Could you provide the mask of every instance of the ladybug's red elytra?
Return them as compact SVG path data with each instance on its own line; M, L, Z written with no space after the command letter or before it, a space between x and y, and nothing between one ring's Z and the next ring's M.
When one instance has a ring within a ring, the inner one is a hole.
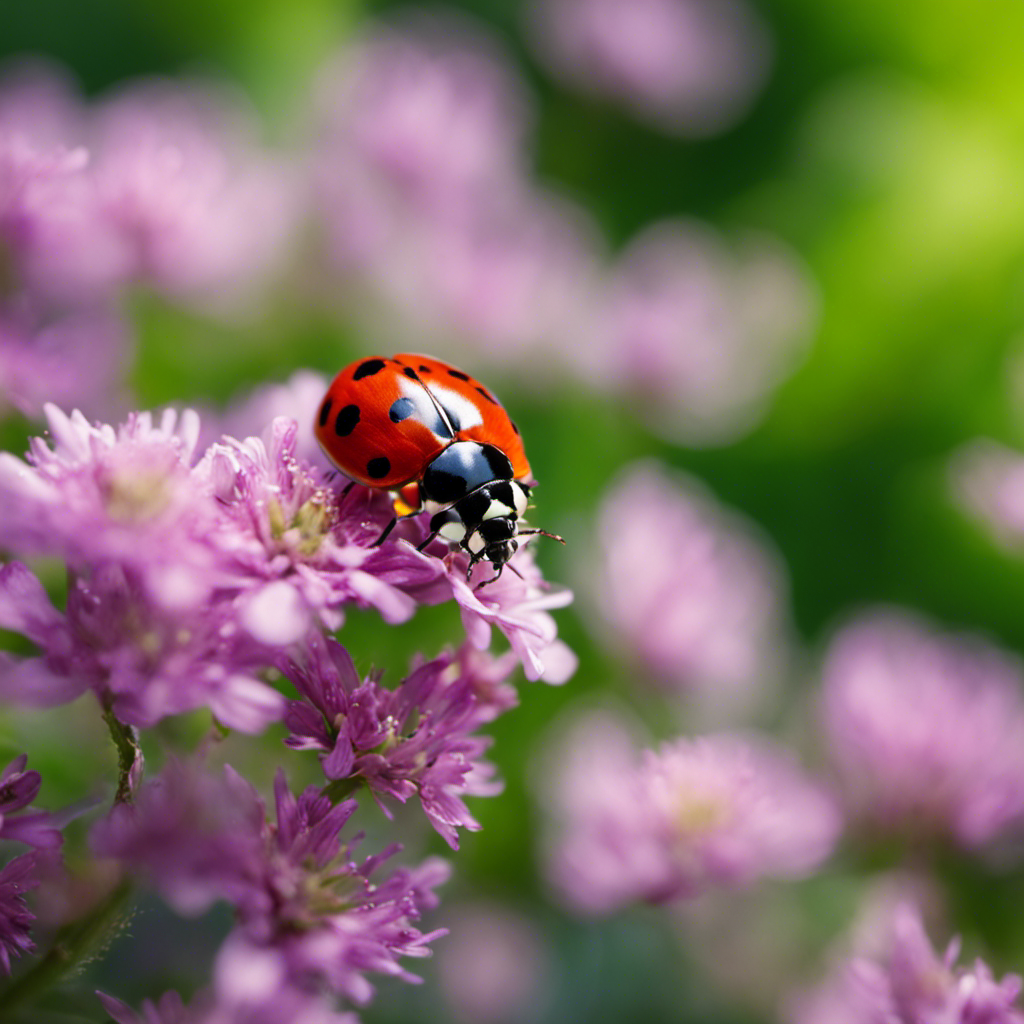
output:
M438 536L463 548L470 554L470 568L484 558L500 572L518 548L517 535L540 533L560 539L544 531L519 527L534 481L518 429L493 393L476 379L446 362L422 355L402 353L391 357L368 357L352 363L337 374L319 407L314 433L329 458L346 476L363 485L393 491L395 517L376 543L383 542L399 518L430 512L430 532L421 549Z

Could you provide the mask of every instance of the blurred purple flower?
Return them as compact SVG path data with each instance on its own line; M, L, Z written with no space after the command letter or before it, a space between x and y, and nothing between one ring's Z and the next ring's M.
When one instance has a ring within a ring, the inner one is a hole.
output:
M755 735L719 734L675 741L638 755L624 726L609 715L597 714L581 719L561 742L544 795L557 835L549 847L546 867L549 878L578 911L607 914L636 901L658 902L694 896L714 887L740 887L763 876L791 878L810 874L831 852L842 824L834 801L821 785L802 772L788 752Z
M803 353L817 315L813 287L793 254L766 237L750 237L732 251L710 228L684 221L664 221L648 229L632 242L613 269L595 304L590 329L582 334L576 359L580 373L589 373L597 385L632 396L646 421L660 434L689 443L722 443L748 428L762 412L773 389Z
M401 29L378 28L348 50L322 80L319 103L324 126L316 157L317 188L333 263L351 280L348 291L368 329L390 339L399 332L432 347L482 349L488 358L506 363L520 361L524 350L549 346L579 327L595 271L596 230L581 210L533 188L527 181L523 140L526 105L495 47L480 33L444 19L422 19Z
M37 578L17 561L0 568L0 627L22 634L40 649L40 656L17 659L0 652L0 699L22 706L47 707L69 702L90 688L125 723L147 728L165 716L207 706L227 727L256 733L283 715L284 700L253 673L266 662L266 652L247 644L239 632L234 609L227 603L171 612L153 606L116 566L109 566L71 582L65 614L54 608Z
M556 75L584 91L618 100L642 119L669 133L696 136L712 135L731 125L748 109L767 76L772 48L765 28L752 9L741 0L535 0L528 10L534 46Z
M286 1024L360 1024L355 1014L334 1011L324 997L286 987L277 989L263 998L239 1002L219 997L214 993L202 993L187 1008L176 991L168 991L156 1001L144 1000L139 1014L122 1001L101 992L97 994L105 1009L117 1024ZM267 966L258 957L236 966L244 976L251 977Z
M369 880L397 846L357 863L351 856L355 840L343 844L338 834L356 808L353 799L334 806L312 786L295 798L280 771L275 779L276 818L268 821L262 801L249 784L229 768L221 775L208 775L193 765L173 764L157 779L144 786L133 805L118 805L93 831L93 846L99 854L113 857L150 876L169 902L183 913L197 913L221 898L235 907L237 926L219 953L218 995L229 989L234 1004L256 1003L285 987L313 992L325 986L355 1003L367 1003L374 991L364 974L381 973L408 981L419 981L399 964L399 958L429 955L427 943L444 932L422 933L411 923L437 903L433 890L448 878L446 864L433 859L414 869L399 868L379 882ZM258 972L224 968L225 959L236 965L260 963Z
M419 209L456 208L488 191L505 186L518 171L527 107L495 46L480 33L452 19L422 19L403 28L376 27L342 52L321 78L316 99L322 126L321 151L326 182L337 168L352 164L385 184L393 196Z
M12 406L28 417L38 415L47 401L93 410L110 405L122 380L125 361L129 351L129 333L122 319L108 312L81 312L44 320L8 311L0 316L0 417Z
M529 919L508 907L493 903L478 902L459 906L449 918L449 936L438 953L438 969L441 988L448 1008L456 1020L484 1024L496 1024L533 1019L530 1011L537 1003L546 979L548 958L543 939Z
M255 140L254 118L240 97L210 84L152 80L132 85L98 105L91 124L92 174L105 218L112 227L123 250L124 276L150 285L179 299L196 300L203 304L229 305L240 297L249 297L266 273L280 261L300 208L296 183L281 161L260 150Z
M1019 553L1024 547L1024 457L1021 453L989 440L978 439L965 446L955 455L951 465L951 482L955 497L965 509L984 524L1004 547Z
M0 870L0 967L7 976L11 974L11 958L34 951L35 946L30 936L29 931L35 919L25 903L24 894L38 885L38 879L35 875L36 856L33 852L14 858Z
M329 381L322 373L307 369L299 369L286 382L264 384L233 402L219 419L218 427L215 432L204 422L204 436L208 435L208 444L218 439L223 434L237 439L259 436L279 417L295 420L297 429L293 457L311 465L316 470L328 475L334 470L314 436L311 410L317 409L327 389Z
M1016 1006L1021 989L1021 978L1011 974L998 982L984 961L976 960L973 968L956 967L960 941L954 939L940 958L927 938L917 907L903 902L894 909L885 940L874 954L856 956L844 963L819 989L793 997L785 1015L788 1024L975 1024L1023 1024L1024 1013Z
M599 512L596 569L592 587L614 641L625 648L660 684L730 707L748 700L776 676L787 645L783 625L784 570L775 556L744 521L718 506L697 482L669 472L655 462L640 462L626 468L606 493Z
M107 297L118 282L121 269L119 247L102 210L89 166L90 158L85 144L87 132L75 88L57 71L45 65L26 64L9 71L0 82L0 264L4 277L0 278L0 296L6 297L14 290L25 289L34 296L73 302L90 302Z
M1024 675L1017 660L976 638L942 635L908 613L881 610L850 624L831 642L823 670L822 717L830 754L853 813L880 827L914 834L945 833L964 846L977 847L1024 823Z
M376 798L390 798L403 803L416 795L432 825L453 849L458 849L458 827L476 831L481 827L469 812L462 797L495 795L503 787L490 780L494 768L481 759L491 740L471 734L485 720L493 716L492 709L480 703L475 675L465 671L457 655L445 655L420 665L393 691L381 685L379 673L361 681L345 648L333 640L315 640L304 647L301 660L280 665L306 700L290 702L286 720L291 734L286 741L292 748L318 750L328 780L363 779Z

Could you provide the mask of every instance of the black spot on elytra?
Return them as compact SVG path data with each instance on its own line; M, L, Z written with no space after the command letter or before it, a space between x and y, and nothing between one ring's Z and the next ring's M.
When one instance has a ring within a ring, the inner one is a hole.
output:
M427 365L421 364L418 368L420 373L431 373L432 369Z
M415 380L418 379L417 373L413 368L409 367L404 367L403 373L408 377Z
M364 361L357 367L353 374L353 380L359 380L365 377L374 375L384 368L385 364L384 360L377 358Z
M400 397L393 402L389 410L389 417L392 422L398 423L406 419L414 413L416 409L415 403L409 397Z
M342 437L350 435L360 420L360 410L358 406L354 404L349 404L342 408L337 415L334 428L337 435Z
M319 413L319 426L322 428L326 426L330 416L332 405L332 399L328 397L324 400Z
M499 404L493 395L483 387L477 386L476 389L480 395L493 404Z
M510 424L515 434L518 436L520 435L520 431L518 427L515 422L510 420Z
M387 476L391 470L391 465L390 460L386 457L382 456L369 460L366 467L368 476L374 479L381 479Z
M467 381L470 379L468 375L461 371L454 369L449 369L448 374L452 377L463 381Z

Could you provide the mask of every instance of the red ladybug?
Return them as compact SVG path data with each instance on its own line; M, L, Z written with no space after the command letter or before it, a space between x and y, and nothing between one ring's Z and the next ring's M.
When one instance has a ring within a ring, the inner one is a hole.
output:
M376 543L382 543L400 517L431 512L430 531L420 550L438 536L467 550L471 567L485 558L500 572L518 548L516 536L547 531L518 528L534 482L519 431L493 393L471 376L445 362L425 356L404 353L391 357L370 357L350 364L336 376L319 407L315 435L332 463L358 484L395 491L395 517Z

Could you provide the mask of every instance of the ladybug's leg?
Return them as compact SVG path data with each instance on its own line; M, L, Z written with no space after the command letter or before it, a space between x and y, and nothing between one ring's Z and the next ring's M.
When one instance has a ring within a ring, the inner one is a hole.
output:
M438 530L434 530L417 546L417 550L421 552L438 536Z
M474 590L478 591L500 579L503 571L507 563L503 563L498 566L497 571L494 576L480 583ZM516 574L522 576L517 571Z
M369 547L374 548L381 546L396 526L398 521L398 517L394 517L387 525L379 536Z

